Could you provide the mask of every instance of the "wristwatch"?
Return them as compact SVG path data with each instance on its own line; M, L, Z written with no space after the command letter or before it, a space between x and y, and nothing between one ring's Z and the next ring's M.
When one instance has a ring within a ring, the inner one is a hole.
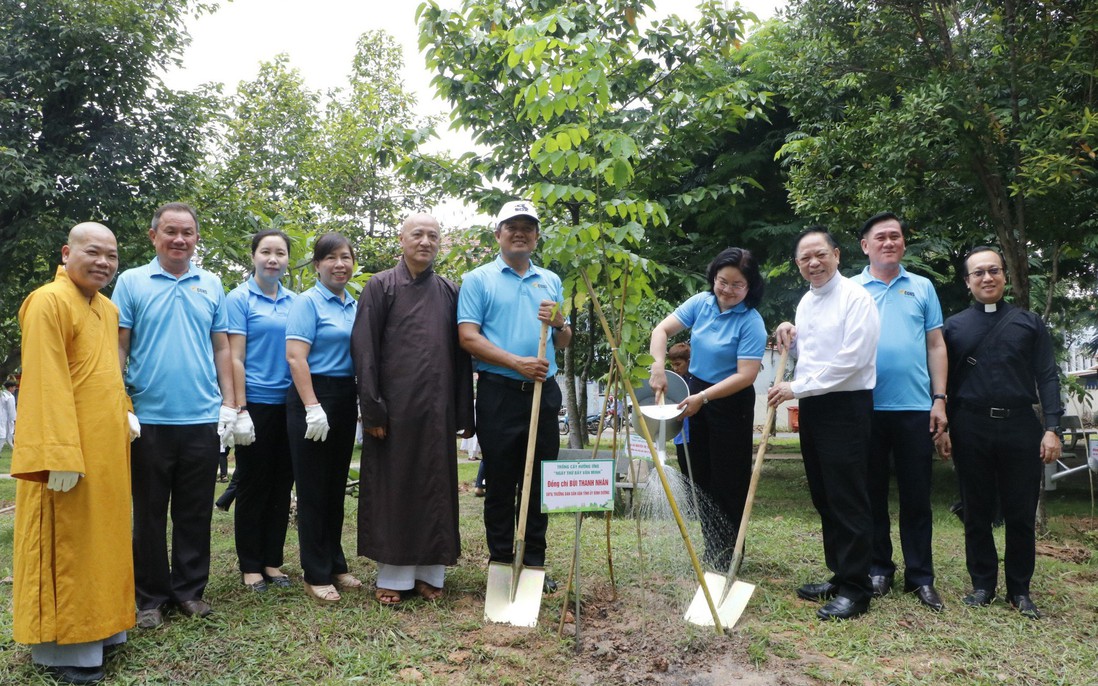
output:
M1055 426L1051 426L1045 427L1045 432L1052 432L1056 434L1062 441L1064 432L1062 427L1058 425Z
M947 396L944 394L937 393L939 394L933 394L932 397L932 401L940 399L946 402L948 402Z
M701 395L703 405L708 404L709 402L706 391L702 391L700 395Z

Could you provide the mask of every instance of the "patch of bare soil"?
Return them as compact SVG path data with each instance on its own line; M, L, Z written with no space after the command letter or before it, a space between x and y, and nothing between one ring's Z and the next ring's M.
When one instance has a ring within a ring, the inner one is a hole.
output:
M1091 551L1083 547L1038 542L1036 545L1036 553L1065 562L1069 562L1077 564L1085 564L1091 559Z
M1049 539L1036 541L1036 554L1075 564L1086 564L1094 557L1098 538L1098 517L1088 516L1071 516L1061 518L1056 528L1056 535Z
M748 654L749 639L739 634L718 636L712 628L689 625L682 618L683 609L663 594L636 588L619 588L617 600L606 583L584 592L585 605L581 606L579 651L572 672L573 682L580 686L600 686L605 684L707 686L739 685L746 686L808 686L819 682L803 676L803 667L792 663L776 665L769 662L756 668ZM565 624L565 635L574 636L576 624Z
M490 669L494 683L520 684L533 683L585 686L630 685L689 686L816 686L819 682L804 675L806 664L820 659L782 660L771 655L768 662L756 667L748 653L750 640L745 633L719 637L712 628L690 625L683 618L683 610L666 589L619 588L616 600L607 581L584 587L582 599L579 650L572 653L567 642L576 635L572 604L567 612L561 642L556 638L564 589L544 597L537 630L497 624L470 627L442 660L418 666L448 684L469 684L480 680L473 675ZM470 595L454 598L453 616L463 616L483 612L483 598ZM414 683L422 679L419 671L407 670L398 675L402 683ZM415 634L415 617L406 617L405 630ZM537 665L538 675L531 674L532 665Z

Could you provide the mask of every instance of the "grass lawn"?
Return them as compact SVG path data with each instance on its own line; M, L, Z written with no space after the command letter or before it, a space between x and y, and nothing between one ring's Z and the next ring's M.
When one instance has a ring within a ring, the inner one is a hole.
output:
M792 590L801 583L825 579L818 519L810 503L802 467L798 459L775 459L765 465L740 578L758 585L746 612L732 633L724 637L681 620L696 586L676 525L660 517L643 518L588 516L582 530L580 654L576 655L572 624L557 638L563 591L544 598L539 626L529 630L482 622L486 551L480 515L482 503L470 489L478 463L460 461L463 558L447 576L447 596L436 604L414 599L393 607L380 607L369 592L344 594L344 602L330 607L308 601L301 587L255 595L241 586L233 549L231 513L214 512L213 565L206 597L216 610L208 620L187 619L173 612L160 630L131 632L129 643L109 659L107 684L400 683L451 684L957 684L1088 684L1098 680L1098 521L1093 517L1086 475L1066 480L1047 498L1051 533L1040 542L1033 593L1045 619L1027 621L999 600L989 608L967 609L959 601L968 588L961 524L948 510L957 490L950 465L935 463L935 546L937 583L948 608L939 615L923 609L913 597L895 593L874 603L870 614L846 623L821 623L813 617L817 605L796 599ZM0 584L0 684L51 684L30 665L28 648L11 642L11 584ZM575 529L574 515L551 517L549 575L565 581ZM372 587L375 566L355 554L355 501L348 499L344 543L353 571ZM13 514L0 515L0 577L10 576ZM291 530L284 569L300 583L296 534ZM0 503L14 502L14 482L0 478ZM616 589L609 581L606 544L608 527ZM696 522L690 522L691 536L701 546ZM1002 529L995 534L1002 551Z

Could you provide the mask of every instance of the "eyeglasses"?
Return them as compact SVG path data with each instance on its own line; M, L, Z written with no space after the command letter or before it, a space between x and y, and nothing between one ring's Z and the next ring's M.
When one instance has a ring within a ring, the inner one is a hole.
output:
M747 283L739 282L731 283L718 279L715 284L723 289L727 289L736 292L742 292L747 290L749 286Z
M981 279L986 275L990 275L994 277L998 276L1003 273L1003 269L1000 267L991 267L985 270L983 269L978 269L968 273L967 276L974 277L977 279Z

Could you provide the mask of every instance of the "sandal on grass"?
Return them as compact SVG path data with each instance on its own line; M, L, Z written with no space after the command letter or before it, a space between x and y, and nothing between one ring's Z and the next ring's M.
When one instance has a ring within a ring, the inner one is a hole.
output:
M345 573L341 574L333 575L333 583L341 589L357 589L362 587L362 582L351 574L349 573Z
M444 592L443 588L436 587L422 580L416 580L414 587L414 591L428 601L434 601L439 599L443 596Z
M307 583L304 584L308 594L314 599L323 603L334 603L339 601L341 597L334 585L313 586Z
M394 605L400 603L402 599L402 593L396 590L381 588L380 587L375 590L375 597L381 605Z

